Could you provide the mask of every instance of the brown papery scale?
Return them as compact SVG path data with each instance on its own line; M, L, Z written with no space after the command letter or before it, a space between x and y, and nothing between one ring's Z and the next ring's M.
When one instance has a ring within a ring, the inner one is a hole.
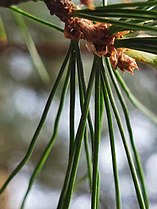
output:
M68 0L45 0L45 2L49 10L51 15L55 15L60 18L60 20L64 22L65 23L64 34L66 38L73 40L77 40L84 39L86 42L87 49L94 54L98 55L99 56L105 56L110 58L111 65L112 65L115 70L118 66L122 71L127 71L133 74L133 70L138 68L136 61L132 58L125 54L124 53L126 49L122 49L120 48L116 49L114 45L115 41L118 38L122 38L126 33L127 35L128 31L119 32L114 34L110 34L109 30L110 24L97 22L93 24L93 21L87 19L75 17L72 17L73 12L79 9L78 8L73 2L72 2Z

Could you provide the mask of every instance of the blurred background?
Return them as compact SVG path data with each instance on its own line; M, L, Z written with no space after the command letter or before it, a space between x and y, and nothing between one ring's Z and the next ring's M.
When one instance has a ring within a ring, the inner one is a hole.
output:
M63 34L26 18L24 18L24 22L18 16L14 16L11 10L0 8L0 35L1 33L0 42L0 185L2 185L8 176L22 158L28 147L43 111L47 98L52 87L69 45L69 40L64 39ZM49 158L33 187L26 202L26 209L55 209L60 193L64 179L68 158L69 132L68 134L69 100L69 90L68 92L59 127L59 131L55 145ZM157 209L157 127L144 115L126 99L129 108L133 131L137 147L141 156L146 178L146 183L150 199L150 209ZM29 179L41 154L48 142L52 134L55 116L59 103L62 86L61 82L53 102L44 127L40 135L34 152L31 159L18 175L15 177L8 187L0 202L0 209L18 209L28 185ZM157 115L157 70L148 65L144 65L139 63L140 71L136 71L134 77L126 72L122 75L130 89L139 100ZM102 138L100 148L101 193L100 196L100 208L105 209L114 209L114 187L108 131L105 119L104 119ZM115 124L115 133L118 162L123 208L127 209L131 208L138 209L138 205L135 193L119 133ZM90 197L87 179L81 180L86 174L86 161L84 152L82 152L78 175L79 182L77 186L77 191L72 199L71 209L90 209ZM57 18L50 16L46 7L42 2L19 5L21 8L39 17L54 23L63 28L62 23ZM37 66L29 52L26 41L26 36L33 40L38 52L41 57L36 59L41 66ZM82 41L82 52L87 76L88 75L93 57L84 47L85 43ZM79 105L76 105L76 128L80 115L80 110ZM76 102L79 104L78 92L76 92ZM44 64L46 71L40 71ZM21 24L24 29L21 31Z

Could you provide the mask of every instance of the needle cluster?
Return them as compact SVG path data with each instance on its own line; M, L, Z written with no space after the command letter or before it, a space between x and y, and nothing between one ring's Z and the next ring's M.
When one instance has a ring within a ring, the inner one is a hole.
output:
M127 71L133 74L133 70L138 67L135 60L124 53L125 49L118 48L118 49L114 46L115 40L123 37L129 31L116 32L118 33L112 34L110 32L110 28L111 24L106 23L94 22L90 20L73 16L74 11L75 11L79 8L70 1L68 0L45 0L45 2L48 7L50 11L51 15L55 15L60 18L60 20L64 22L65 23L64 34L66 38L73 40L78 40L83 39L86 41L86 45L89 51L96 55L101 56L109 57L112 65L115 69L118 67L123 71Z

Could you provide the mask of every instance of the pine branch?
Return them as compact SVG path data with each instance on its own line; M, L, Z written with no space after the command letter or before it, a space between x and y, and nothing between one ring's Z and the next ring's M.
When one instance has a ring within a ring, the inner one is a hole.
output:
M37 0L0 0L0 7L10 7L12 5L17 5L21 3L24 3L30 1L39 1Z

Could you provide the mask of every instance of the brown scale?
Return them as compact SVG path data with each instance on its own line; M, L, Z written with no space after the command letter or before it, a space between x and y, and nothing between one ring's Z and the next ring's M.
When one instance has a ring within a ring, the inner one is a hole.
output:
M124 53L126 49L122 49L120 48L116 49L114 46L115 40L117 38L122 38L126 33L127 35L128 31L124 31L113 34L110 34L109 28L111 24L96 22L98 23L93 23L93 21L87 19L75 17L72 17L73 12L78 9L76 5L75 5L69 0L45 0L45 2L47 6L50 11L51 15L55 15L60 18L60 20L64 22L65 23L64 34L66 38L73 40L78 40L83 39L86 41L86 45L89 51L99 56L105 56L110 58L111 65L112 65L115 70L118 66L122 71L127 71L133 74L133 70L138 68L136 61L132 58L125 54Z

